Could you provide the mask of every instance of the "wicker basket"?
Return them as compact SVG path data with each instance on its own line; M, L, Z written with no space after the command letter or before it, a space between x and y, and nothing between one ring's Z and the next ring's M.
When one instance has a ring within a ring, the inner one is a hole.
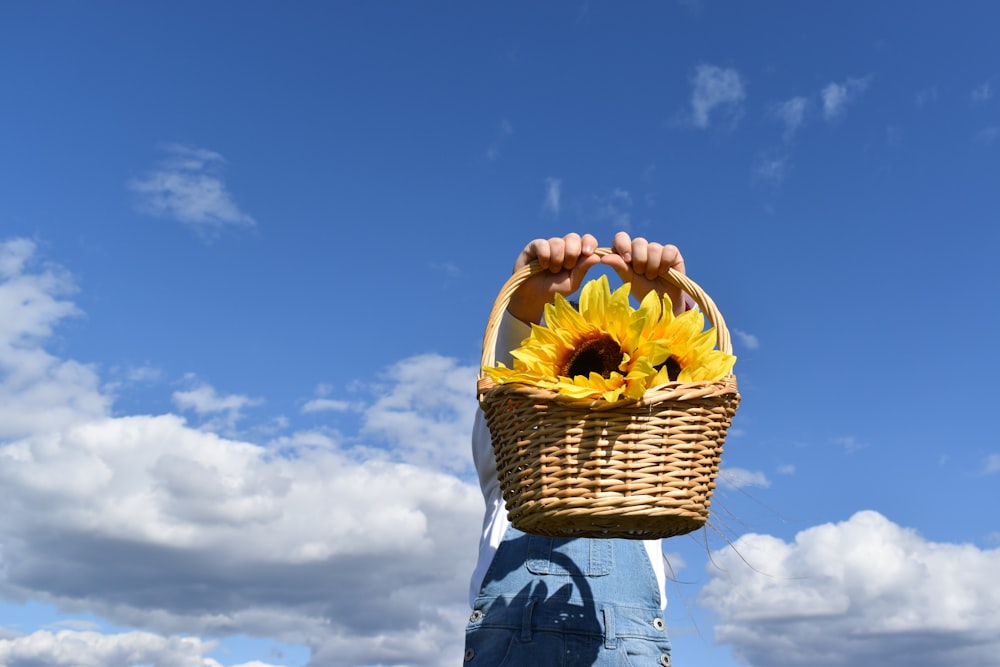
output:
M615 401L572 398L552 391L517 383L496 384L481 372L478 383L479 399L491 433L500 484L512 524L522 531L548 536L647 539L677 536L696 530L706 523L725 438L740 399L734 375L715 382L671 383L649 390L639 401ZM500 319L517 287L540 268L533 263L512 276L499 293L489 318L483 343L482 366L493 366ZM716 330L718 349L731 354L731 340L721 313L701 288L684 275L673 271L663 281L675 284L694 299ZM603 247L598 254L611 252Z

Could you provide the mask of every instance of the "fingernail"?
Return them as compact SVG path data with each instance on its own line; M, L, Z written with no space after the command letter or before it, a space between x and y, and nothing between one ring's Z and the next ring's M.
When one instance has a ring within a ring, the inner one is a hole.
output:
M623 254L623 259L628 263L632 262L632 257L630 252L627 252Z

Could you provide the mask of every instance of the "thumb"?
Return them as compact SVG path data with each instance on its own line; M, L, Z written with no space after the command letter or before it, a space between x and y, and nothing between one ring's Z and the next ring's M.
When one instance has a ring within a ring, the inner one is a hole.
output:
M589 255L578 262L571 271L571 283L574 291L579 287L590 268L601 262L601 258L597 255Z
M631 282L632 276L631 266L626 262L622 256L616 253L610 253L603 256L600 261L607 266L611 267L623 282Z

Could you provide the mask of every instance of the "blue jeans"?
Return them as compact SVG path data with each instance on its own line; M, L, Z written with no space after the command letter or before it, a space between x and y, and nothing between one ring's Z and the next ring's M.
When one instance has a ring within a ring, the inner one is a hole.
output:
M642 541L615 539L560 539L527 534L510 527L487 572L466 631L465 664L476 667L629 667L670 665L670 645L662 617L658 585Z

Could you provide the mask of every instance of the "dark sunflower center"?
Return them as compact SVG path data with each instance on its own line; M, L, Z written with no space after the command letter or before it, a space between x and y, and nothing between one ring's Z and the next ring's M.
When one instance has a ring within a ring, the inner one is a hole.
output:
M623 358L623 354L620 345L609 336L602 336L584 341L567 359L560 370L560 375L567 377L574 377L578 375L589 376L593 371L605 378L609 378L611 373L618 370Z
M675 358L671 356L661 365L666 367L669 380L673 382L677 380L682 369L680 363Z

